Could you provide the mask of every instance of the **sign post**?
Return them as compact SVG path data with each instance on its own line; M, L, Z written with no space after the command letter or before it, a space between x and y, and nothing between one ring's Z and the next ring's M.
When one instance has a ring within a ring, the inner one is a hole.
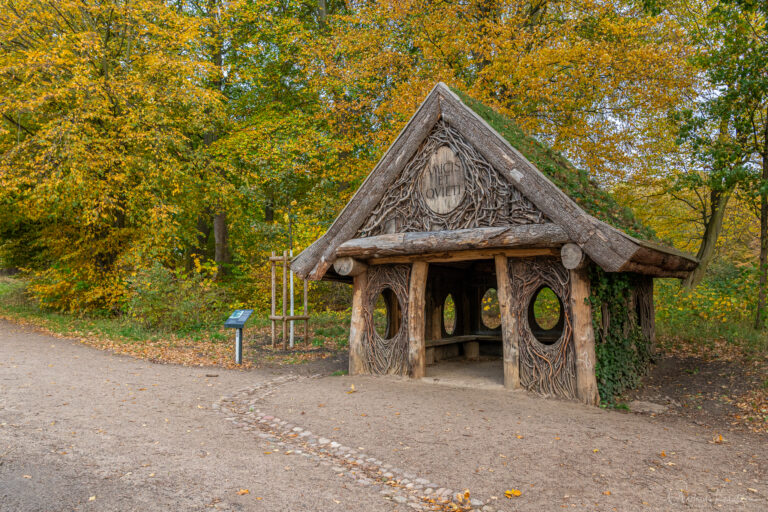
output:
M242 364L242 342L243 338L242 331L245 324L254 310L235 310L225 322L224 326L228 328L232 328L236 329L235 338L235 360L238 365Z

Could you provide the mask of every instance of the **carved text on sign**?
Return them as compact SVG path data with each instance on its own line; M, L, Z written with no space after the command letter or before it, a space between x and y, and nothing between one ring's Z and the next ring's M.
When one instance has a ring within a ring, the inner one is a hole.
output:
M428 207L436 213L445 214L455 209L462 201L466 188L464 172L460 159L448 146L441 146L431 157L421 174L420 190Z

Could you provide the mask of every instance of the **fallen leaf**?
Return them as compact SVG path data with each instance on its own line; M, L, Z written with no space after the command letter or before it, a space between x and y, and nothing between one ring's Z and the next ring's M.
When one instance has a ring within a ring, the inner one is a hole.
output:
M665 451L662 451L660 454L661 457L666 457L666 455Z
M346 392L348 394L355 393L356 391L354 384L351 384L350 388L351 389Z
M23 478L27 479L31 479L32 477L29 475L23 475Z
M611 495L611 491L607 491L609 490L603 492L604 495L609 496Z
M236 493L239 495L245 495L250 494L250 491L247 489L241 489Z
M96 500L96 496L92 496L87 500L91 501L95 501Z
M517 439L522 439L525 437L522 435L517 435L517 437L516 435Z
M515 489L512 489L505 491L504 494L506 498L518 497L522 494L520 490Z
M598 453L600 450L598 448L594 448L596 449L593 449L593 453Z

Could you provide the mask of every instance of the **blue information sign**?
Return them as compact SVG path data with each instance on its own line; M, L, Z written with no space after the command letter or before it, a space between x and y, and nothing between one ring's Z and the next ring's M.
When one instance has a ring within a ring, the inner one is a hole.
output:
M240 329L244 327L245 323L253 312L253 310L248 309L246 310L235 310L229 317L226 321L224 325L229 328L236 328Z

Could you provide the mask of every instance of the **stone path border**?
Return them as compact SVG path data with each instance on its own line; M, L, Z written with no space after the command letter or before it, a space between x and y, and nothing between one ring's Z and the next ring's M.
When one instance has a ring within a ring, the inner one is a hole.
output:
M211 407L224 415L226 420L261 439L272 443L287 455L300 455L325 466L338 475L342 475L362 486L377 488L384 499L421 511L448 511L503 512L490 504L492 500L482 501L438 485L405 470L393 466L334 440L316 435L300 426L285 421L259 409L259 403L274 392L275 388L301 379L317 378L321 376L302 377L294 375L281 376L256 386L242 389L230 395L224 396Z

